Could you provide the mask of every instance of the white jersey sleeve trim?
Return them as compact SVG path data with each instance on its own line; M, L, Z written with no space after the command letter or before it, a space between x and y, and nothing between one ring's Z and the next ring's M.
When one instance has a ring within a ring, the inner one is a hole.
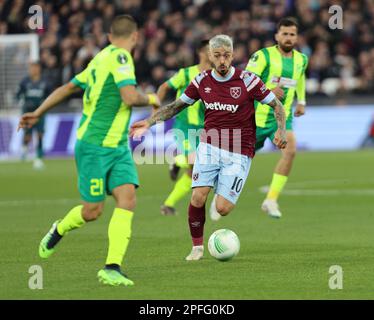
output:
M180 96L179 100L180 99L185 103L191 105L197 100L192 99L189 97L184 93Z
M247 86L247 90L248 92L254 88L260 81L260 78L259 77L255 77L255 79L251 82L249 86Z
M272 92L271 92L261 101L259 101L263 104L267 104L276 98L275 94Z

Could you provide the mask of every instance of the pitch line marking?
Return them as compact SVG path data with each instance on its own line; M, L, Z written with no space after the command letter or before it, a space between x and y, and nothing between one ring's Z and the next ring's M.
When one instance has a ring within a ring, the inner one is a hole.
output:
M335 189L315 189L311 190L303 189L287 189L282 191L282 195L297 196L340 196L344 195L361 196L365 195L370 196L374 196L374 189L339 189L341 190ZM269 186L264 186L259 188L260 193L267 193Z
M81 203L82 201L81 199L77 198L58 198L56 199L36 199L6 200L0 200L0 207L8 207L6 206L13 207L31 205L46 205L51 204L62 205L74 203ZM144 195L142 196L138 196L138 200L139 199L145 200L160 199L164 197L161 195L157 196L153 195ZM107 199L110 199L109 195Z

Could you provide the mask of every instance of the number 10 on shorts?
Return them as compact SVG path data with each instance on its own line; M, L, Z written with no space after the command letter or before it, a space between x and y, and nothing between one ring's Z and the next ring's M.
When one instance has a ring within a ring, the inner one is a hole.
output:
M241 190L243 186L243 179L238 177L235 177L235 179L231 187L231 190L236 192L239 193L240 193Z
M90 190L90 194L93 196L98 196L102 195L104 190L103 189L103 178L99 178L101 179L91 179L90 182L91 183Z

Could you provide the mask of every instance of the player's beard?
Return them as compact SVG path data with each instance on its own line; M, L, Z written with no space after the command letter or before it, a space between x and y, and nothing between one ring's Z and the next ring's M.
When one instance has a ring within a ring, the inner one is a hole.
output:
M217 69L216 67L216 71L219 73L220 76L225 77L228 72L230 68L228 66L226 69L220 68L224 65L219 66Z
M280 48L285 52L287 53L293 50L295 45L294 46L291 42L287 42L283 44L279 44Z

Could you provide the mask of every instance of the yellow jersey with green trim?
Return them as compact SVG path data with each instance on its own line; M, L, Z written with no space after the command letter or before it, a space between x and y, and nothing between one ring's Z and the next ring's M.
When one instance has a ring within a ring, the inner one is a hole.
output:
M280 52L277 45L265 48L254 53L249 60L246 69L247 70L258 75L269 89L274 89L277 85L281 86L284 92L284 97L280 100L284 106L286 115L287 121L292 121L292 105L296 94L299 102L305 103L305 73L308 63L308 57L295 49L292 52L292 57L284 57ZM261 127L265 127L269 124L275 121L273 109L270 106L255 102L256 114L256 126Z
M205 107L201 101L197 101L192 105L176 115L174 125L175 128L185 128L189 126L194 126L203 128L204 124L204 117ZM190 83L200 72L198 65L194 65L189 67L179 69L177 73L166 82L173 89L178 92L176 94L176 99L178 99L184 92L187 87Z
M119 89L127 85L136 85L135 69L131 54L126 50L113 45L109 45L102 50L91 60L86 69L74 77L71 82L85 90L83 98L83 112L77 133L77 139L82 140L95 145L114 148L128 143L128 128L132 110L131 106L127 105L122 101Z

